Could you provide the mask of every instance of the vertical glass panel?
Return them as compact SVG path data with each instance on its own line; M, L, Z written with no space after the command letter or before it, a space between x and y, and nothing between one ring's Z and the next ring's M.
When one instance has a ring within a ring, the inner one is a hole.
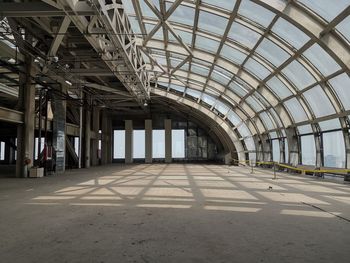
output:
M200 49L208 51L211 53L216 53L218 49L220 43L217 41L204 37L197 35L196 38L195 46Z
M194 19L195 15L195 12L193 8L181 5L179 5L171 15L168 20L171 21L178 23L185 24L191 26L193 26ZM171 4L167 3L167 7L170 7L170 5Z
M280 162L280 144L278 139L274 139L273 141L272 139L272 151L273 161L276 162Z
M0 160L5 160L5 142L0 142ZM37 155L36 153L36 158L34 159L37 159ZM36 140L37 142L37 137ZM37 149L37 146L36 147Z
M244 140L244 142L246 146L248 151L255 151L255 146L254 141L252 137L246 137Z
M40 151L39 150L39 138L35 138L35 145L34 154L35 160L37 160L39 156L39 154L43 151L45 142L45 138L41 138L41 142ZM2 149L1 150L5 151L5 144L4 142L0 142L4 144L0 146L4 146L0 148Z
M211 32L216 34L223 35L226 29L227 23L227 19L223 17L207 12L203 11L202 11L200 11L198 23L198 27L203 30Z
M302 160L302 164L309 165L315 165L316 161L316 152L314 136L312 135L305 135L307 136L302 136L300 137L301 143L301 150Z
M113 139L114 144L113 145L113 158L116 159L124 159L125 157L125 130L114 130Z
M275 77L272 78L266 83L271 90L281 99L283 99L293 94L288 88L279 78L275 76Z
M295 98L292 98L284 103L284 104L291 115L295 122L299 122L304 121L308 119L306 114L302 106L299 101Z
M318 123L320 127L321 130L324 131L331 130L340 129L341 127L339 119L331 119L333 120L329 120L321 122Z
M239 13L244 16L253 21L265 27L267 27L271 22L275 14L267 9L259 5L252 2L253 1L249 1L245 0L247 1L242 1L239 9Z
M284 149L285 159L285 163L289 163L289 150L288 141L286 138L284 141Z
M307 57L316 68L318 70L325 76L327 76L331 74L340 69L340 67L328 53L316 43L308 49L302 54L306 57Z
M153 130L152 133L152 157L155 158L165 158L165 130Z
M260 37L260 34L238 23L234 22L232 25L231 29L229 32L228 37L237 42L251 49L252 48L254 47Z
M320 117L328 115L329 115L336 112L335 111L330 101L323 90L320 86L317 86L313 88L312 89L305 92L303 94L306 99L311 107L316 117Z
M298 49L304 45L310 38L303 32L292 24L282 18L279 18L271 30L283 39L288 43L289 43L293 46Z
M333 132L323 133L323 148L324 162L324 166L329 167L345 168L345 144L343 135L342 131L335 131L337 132Z
M307 71L305 67L301 65L298 61L294 60L294 61L290 63L287 67L285 67L282 71L295 86L298 90L301 90L314 83L315 81L314 77Z
M133 133L133 158L145 158L145 130L134 130Z
M277 67L290 57L290 55L285 51L277 45L275 44L271 41L266 38L264 38L264 39L259 45L256 50L256 52L262 56L268 61L272 63L273 65Z
M264 79L272 73L264 66L255 60L251 58L244 64L244 68L248 69L249 71L260 79Z
M224 44L221 50L221 56L235 63L236 64L242 64L247 56L247 55L240 51L225 44Z
M350 41L350 16L348 16L348 17L344 19L341 23L339 23L336 27L340 32L347 40L349 43Z
M77 156L79 156L79 137L74 137L74 150Z
M339 99L342 103L345 110L350 110L350 80L349 76L345 73L341 74L336 77L328 81L332 85L332 87L338 96Z
M233 8L236 2L236 0L214 0L216 1L210 0L203 0L200 2L204 3L217 6L221 8L229 10L233 10Z
M318 15L323 18L328 22L332 20L333 19L349 5L349 0L336 0L338 1L322 0L313 1L307 0L297 0L300 2L305 5Z
M172 130L172 158L185 158L185 130Z

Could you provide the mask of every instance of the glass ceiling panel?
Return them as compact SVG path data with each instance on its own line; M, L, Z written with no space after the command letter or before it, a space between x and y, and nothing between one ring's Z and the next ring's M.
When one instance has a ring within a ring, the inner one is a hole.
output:
M339 119L331 119L333 120L329 120L321 122L318 123L322 131L333 130L342 128L341 127Z
M252 48L254 47L260 37L260 34L238 23L234 22L229 32L228 37L237 42L251 49Z
M234 81L230 83L229 88L230 90L234 92L241 97L244 97L248 92L243 86L238 83Z
M132 1L128 0L122 0L122 3L124 7L125 12L129 15L131 14L135 14L135 12Z
M297 127L299 134L304 134L313 133L313 131L311 125L307 124L309 125L305 125L299 126Z
M248 151L255 151L255 146L254 141L252 137L247 137L249 138L245 138L244 141L244 142L246 146Z
M250 1L246 0L247 1L242 1L238 12L242 15L255 22L265 27L266 27L270 24L272 20L275 15L274 13L263 7Z
M203 92L201 100L210 105L211 106L213 106L216 100L216 99L211 96L204 93Z
M272 29L272 31L278 35L288 43L289 43L293 46L298 49L304 45L310 38L303 32L292 24L282 18L279 18L275 24Z
M184 43L190 46L191 44L192 46L192 38L193 34L185 31L174 29L175 33L181 38ZM169 41L171 41L177 43L178 43L178 41L170 31L168 31Z
M275 122L277 122L277 126L280 127L282 127L283 126L278 114L277 113L273 108L271 109L269 110L271 111L269 111L274 118Z
M170 88L180 92L184 92L185 88L186 87L182 86L171 83L169 86Z
M142 15L146 17L157 18L157 17L154 13L143 0L141 1L139 1L141 9ZM154 0L152 1L155 6L158 10L160 10L159 1Z
M319 0L315 1L305 0L298 0L298 2L300 2L309 8L314 12L329 22L333 19L341 12L350 4L350 0L339 0L335 1L329 0Z
M259 92L255 91L253 94L257 100L261 103L266 107L270 106L269 105L268 101L265 99L266 98L262 96Z
M271 90L281 99L283 99L293 94L288 88L288 87L284 85L284 83L276 76L272 78L266 83Z
M198 35L196 37L196 41L195 46L200 49L208 51L211 53L216 53L218 49L220 43L217 41Z
M342 103L345 110L350 110L350 80L349 76L345 73L342 74L337 76L328 81L329 82L336 93L338 97Z
M325 50L315 43L315 44L308 49L302 54L307 57L316 68L325 76L327 76L331 74L340 69L340 67Z
M195 90L188 88L187 87L186 94L187 94L198 99L200 97L201 93L200 91Z
M263 122L267 130L270 130L275 128L275 126L272 121L270 117L266 112L262 112L259 116Z
M235 126L236 126L240 123L241 123L242 120L241 119L236 113L231 110L227 115L227 119Z
M230 108L231 107L229 107L224 103L218 100L216 103L215 107L214 108L218 110L221 114L226 115Z
M247 55L240 51L225 44L224 44L221 50L221 56L227 59L236 64L241 65L244 61L246 59Z
M247 137L252 135L250 131L246 125L246 124L243 123L237 127L238 132L239 132L242 137Z
M191 70L192 72L197 74L200 75L207 77L209 73L209 68L197 65L192 63L191 68Z
M193 27L194 19L195 15L195 11L193 8L181 5L179 5L171 15L168 20L171 21L178 23L185 24L190 26ZM167 8L171 6L172 5L168 3L166 4Z
M140 34L141 32L138 21L136 17L130 16L129 19L130 24L132 29L135 34Z
M256 52L265 58L275 66L277 67L290 57L290 55L278 46L271 41L266 38L264 38L264 39L259 45L256 50Z
M323 90L320 86L317 86L303 93L304 96L308 102L314 113L316 117L321 117L335 113L335 111L330 101Z
M244 68L248 69L252 74L256 75L259 79L263 80L264 79L272 73L268 70L268 69L258 62L251 58L244 64Z
M225 86L229 83L230 79L230 78L220 72L216 71L218 70L213 70L211 75L210 77L217 82L218 82Z
M208 12L202 11L200 11L198 23L198 27L203 30L208 31L215 34L223 35L226 29L227 23L228 20L225 18Z
M251 107L254 111L258 112L264 109L262 105L257 100L251 96L249 97L248 98L247 96L246 101Z
M216 1L210 0L203 0L200 2L204 3L217 6L218 7L229 10L233 10L233 8L236 2L236 0L214 0Z
M348 42L350 42L350 16L349 16L346 18L336 26L336 29L340 31L341 34L345 37Z
M316 81L312 75L307 71L305 67L301 65L298 61L294 60L286 67L285 67L282 71L294 85L295 85L298 90L301 90L312 84Z
M284 104L291 115L295 122L299 122L307 120L308 118L302 106L299 101L295 98L292 98L284 103Z

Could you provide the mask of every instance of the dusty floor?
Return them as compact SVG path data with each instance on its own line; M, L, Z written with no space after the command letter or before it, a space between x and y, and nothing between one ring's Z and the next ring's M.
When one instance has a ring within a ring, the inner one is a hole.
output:
M69 171L63 175L38 179L0 179L0 262L174 262L178 263L187 262L350 262L350 185L294 175L279 175L277 180L273 180L270 171L259 170L252 174L245 168L209 165L154 164L127 166L114 165L83 170Z

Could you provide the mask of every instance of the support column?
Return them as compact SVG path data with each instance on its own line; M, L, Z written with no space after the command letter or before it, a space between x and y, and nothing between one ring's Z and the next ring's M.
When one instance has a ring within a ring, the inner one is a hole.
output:
M91 155L92 164L93 166L97 166L99 163L98 148L99 140L101 135L99 134L100 118L99 119L100 113L100 108L95 107L93 110L93 117L92 119L93 125L92 129L95 135L95 137L92 141L92 146L91 144L92 152L92 157Z
M133 124L132 120L125 120L125 163L133 163Z
M32 85L31 77L33 74L32 61L32 57L26 57L25 61L26 65L25 73L20 73L20 88L19 107L23 110L24 114L24 121L23 125L18 125L17 132L17 151L16 174L17 177L28 177L28 173L29 169L33 166L34 158L34 139L35 117L35 85Z
M171 119L166 119L164 120L165 132L165 162L167 163L171 163L172 161L172 126Z
M103 111L102 114L102 126L101 130L102 130L101 149L101 164L104 165L110 163L109 158L112 147L111 144L111 129L109 129L109 125L110 119L106 111Z
M89 168L90 166L90 149L91 131L91 110L90 112L87 108L85 111L85 148L84 146L85 152L85 168Z
M152 120L150 119L146 120L145 121L145 163L152 163L152 126Z

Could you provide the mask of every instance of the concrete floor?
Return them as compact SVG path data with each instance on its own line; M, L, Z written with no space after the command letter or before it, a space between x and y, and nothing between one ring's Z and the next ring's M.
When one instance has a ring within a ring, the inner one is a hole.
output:
M70 171L63 175L38 179L0 179L0 262L193 262L350 262L350 185L294 175L279 175L277 180L273 180L270 170L257 170L252 175L247 168L208 165L155 164L125 166L117 165Z

